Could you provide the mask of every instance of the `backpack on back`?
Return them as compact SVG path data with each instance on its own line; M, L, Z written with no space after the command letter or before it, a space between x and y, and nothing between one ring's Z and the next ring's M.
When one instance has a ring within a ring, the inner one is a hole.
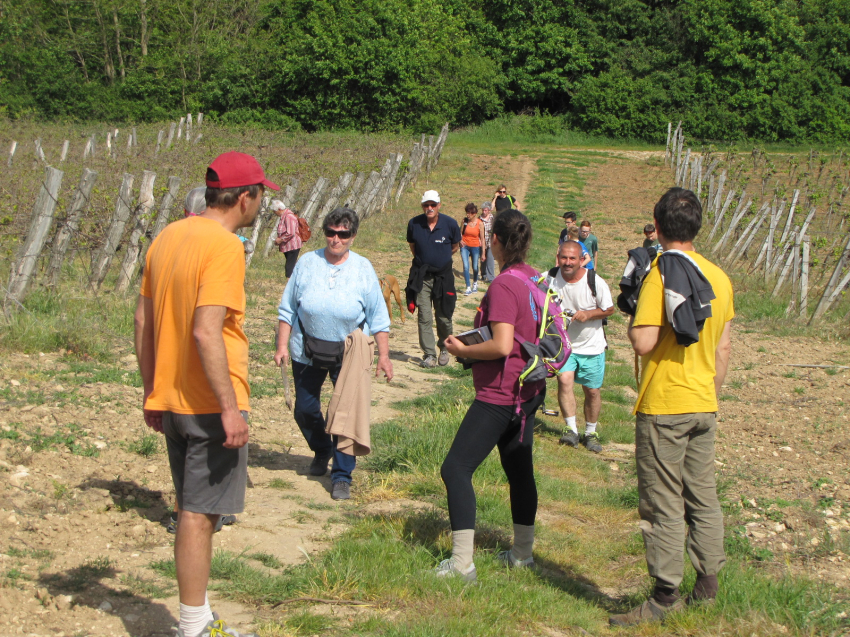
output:
M305 243L311 238L312 234L311 230L308 224L304 218L298 217L298 233L303 243Z
M556 294L547 284L545 276L528 277L514 270L508 270L507 273L519 278L529 290L530 307L535 321L539 326L538 332L534 341L523 341L515 334L514 338L528 355L529 359L519 377L519 389L517 393L516 414L521 417L522 427L520 441L524 433L525 415L520 406L520 394L525 382L536 382L558 375L567 362L572 350L567 331L569 319L561 307Z

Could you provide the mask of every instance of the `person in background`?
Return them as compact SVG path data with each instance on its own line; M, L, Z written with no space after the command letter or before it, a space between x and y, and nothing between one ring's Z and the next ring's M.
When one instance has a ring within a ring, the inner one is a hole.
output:
M598 268L598 238L591 232L592 226L590 220L583 220L579 229L579 239L591 256L591 262L587 265L587 269L594 269Z
M473 559L476 501L472 480L473 473L497 446L510 487L510 499L514 536L512 548L497 554L497 559L511 568L531 567L534 563L532 552L538 498L534 475L532 449L535 413L544 400L546 381L525 384L519 389L519 376L526 362L520 342L536 340L537 321L529 300L529 291L522 279L540 274L524 262L532 241L532 229L529 220L519 211L509 210L499 214L494 221L492 243L495 258L499 262L500 272L485 294L475 318L474 327L489 326L493 339L474 345L465 345L453 336L447 337L446 346L452 355L478 359L472 366L475 398L459 428L441 469L441 476L446 486L452 535L452 557L441 562L436 570L437 577L458 577L468 582L476 581L477 575ZM515 414L518 391L525 422Z
M327 247L305 253L296 266L292 278L285 287L278 310L278 337L274 361L279 366L291 362L295 392L294 418L314 456L309 468L310 476L326 475L329 461L333 459L331 475L331 497L335 500L349 499L352 474L356 464L355 456L339 450L339 437L326 432L326 422L321 405L321 389L328 375L335 386L342 369L342 362L325 366L308 357L306 349L308 338L340 343L359 327L374 336L378 351L377 377L382 370L388 381L392 379L393 369L389 354L389 333L390 319L377 276L369 260L350 250L359 226L359 219L352 209L341 207L330 212L322 222Z
M505 210L517 208L516 200L511 196L507 194L506 187L505 185L500 185L497 189L491 202L491 208L494 209L496 214L497 214Z
M481 259L484 264L483 269L482 280L489 284L495 279L494 263L494 259L491 247L492 231L492 226L494 219L491 202L482 202L480 218L484 228L484 243L482 247Z
M248 342L243 330L246 298L244 288L245 261L243 248L233 234L239 228L252 225L259 211L265 187L278 189L277 185L266 179L261 165L251 155L232 151L218 156L207 168L204 212L167 225L148 249L135 316L135 349L143 382L143 415L147 426L165 434L170 466L180 513L174 548L180 607L178 637L211 637L215 635L238 635L213 614L206 594L212 555L212 536L221 513L240 513L244 508L247 471L249 428Z
M202 213L207 207L205 196L206 190L206 186L199 186L189 191L186 196L184 203L184 217L196 216Z
M465 207L466 215L461 224L461 234L460 251L466 287L465 295L469 295L478 291L478 279L480 255L484 240L485 226L477 216L478 210L474 203L468 203ZM471 259L473 274L472 288L470 286L470 278L469 273Z
M590 254L585 246L579 239L579 227L574 225L566 229L567 231L567 241L572 241L576 243L580 246L582 252L580 261L580 265L585 269L591 262Z
M457 222L449 216L440 214L441 203L439 193L434 190L424 192L421 203L423 214L415 216L409 220L406 238L413 257L405 292L408 307L412 313L418 307L418 334L423 356L420 366L424 368L435 368L438 364L445 367L449 362L449 355L444 346L445 340L453 331L452 318L456 302L452 264L453 254L459 249L461 234ZM438 339L435 345L432 322L435 313ZM441 350L437 357L437 346Z
M655 225L650 223L645 225L643 231L645 238L642 245L643 248L649 248L658 245L658 241L656 229Z
M691 604L713 603L719 590L717 575L725 563L723 515L716 488L715 445L718 396L727 371L731 350L731 321L734 317L733 288L724 271L697 253L693 243L702 225L702 207L695 193L681 188L670 188L657 203L653 212L658 238L664 250L642 282L635 314L629 322L628 335L636 354L641 357L641 375L636 406L635 455L639 497L640 528L643 535L649 574L655 581L651 597L630 612L609 617L611 625L624 626L663 619L665 615ZM684 576L684 547L696 573L695 587L685 601L678 590Z
M297 215L294 211L288 208L279 199L272 199L270 206L273 212L278 215L277 236L274 242L279 247L279 251L285 255L285 278L290 278L297 262L299 253L303 243L299 231L299 223Z
M568 211L563 214L563 217L565 226L562 230L559 237L559 244L569 240L569 229L576 226L577 220L577 214L572 211Z
M614 313L615 307L609 287L595 272L579 266L582 252L579 242L567 241L560 245L557 253L558 269L554 276L547 277L548 286L557 293L562 309L573 314L567 331L572 345L572 354L558 376L558 401L565 420L566 429L558 442L577 448L581 440L588 451L599 454L602 450L597 429L601 408L601 388L604 382L606 339L602 321ZM586 425L583 440L579 436L576 421L577 406L573 388L576 383L582 386L584 397L583 411ZM593 276L593 287L589 281Z

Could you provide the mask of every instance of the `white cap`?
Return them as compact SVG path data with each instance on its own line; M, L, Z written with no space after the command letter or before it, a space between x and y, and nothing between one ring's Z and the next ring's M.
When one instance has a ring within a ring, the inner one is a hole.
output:
M432 201L436 203L440 203L440 198L439 193L435 190L429 190L424 193L422 198L421 203Z
M272 211L282 210L286 207L284 203L278 199L272 199L269 206Z

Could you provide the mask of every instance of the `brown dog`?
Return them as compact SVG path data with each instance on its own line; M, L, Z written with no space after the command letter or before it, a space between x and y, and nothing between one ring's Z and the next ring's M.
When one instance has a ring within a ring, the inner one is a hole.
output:
M400 309L401 321L404 325L405 321L404 306L401 297L400 287L397 279L391 275L385 275L380 281L381 289L386 303L389 316L392 323L391 295L393 295Z

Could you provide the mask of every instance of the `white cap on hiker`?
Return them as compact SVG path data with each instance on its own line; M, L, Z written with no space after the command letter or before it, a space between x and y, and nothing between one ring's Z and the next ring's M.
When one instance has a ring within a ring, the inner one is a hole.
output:
M424 193L422 198L421 203L432 202L436 203L440 203L440 198L439 193L435 190L429 190Z

